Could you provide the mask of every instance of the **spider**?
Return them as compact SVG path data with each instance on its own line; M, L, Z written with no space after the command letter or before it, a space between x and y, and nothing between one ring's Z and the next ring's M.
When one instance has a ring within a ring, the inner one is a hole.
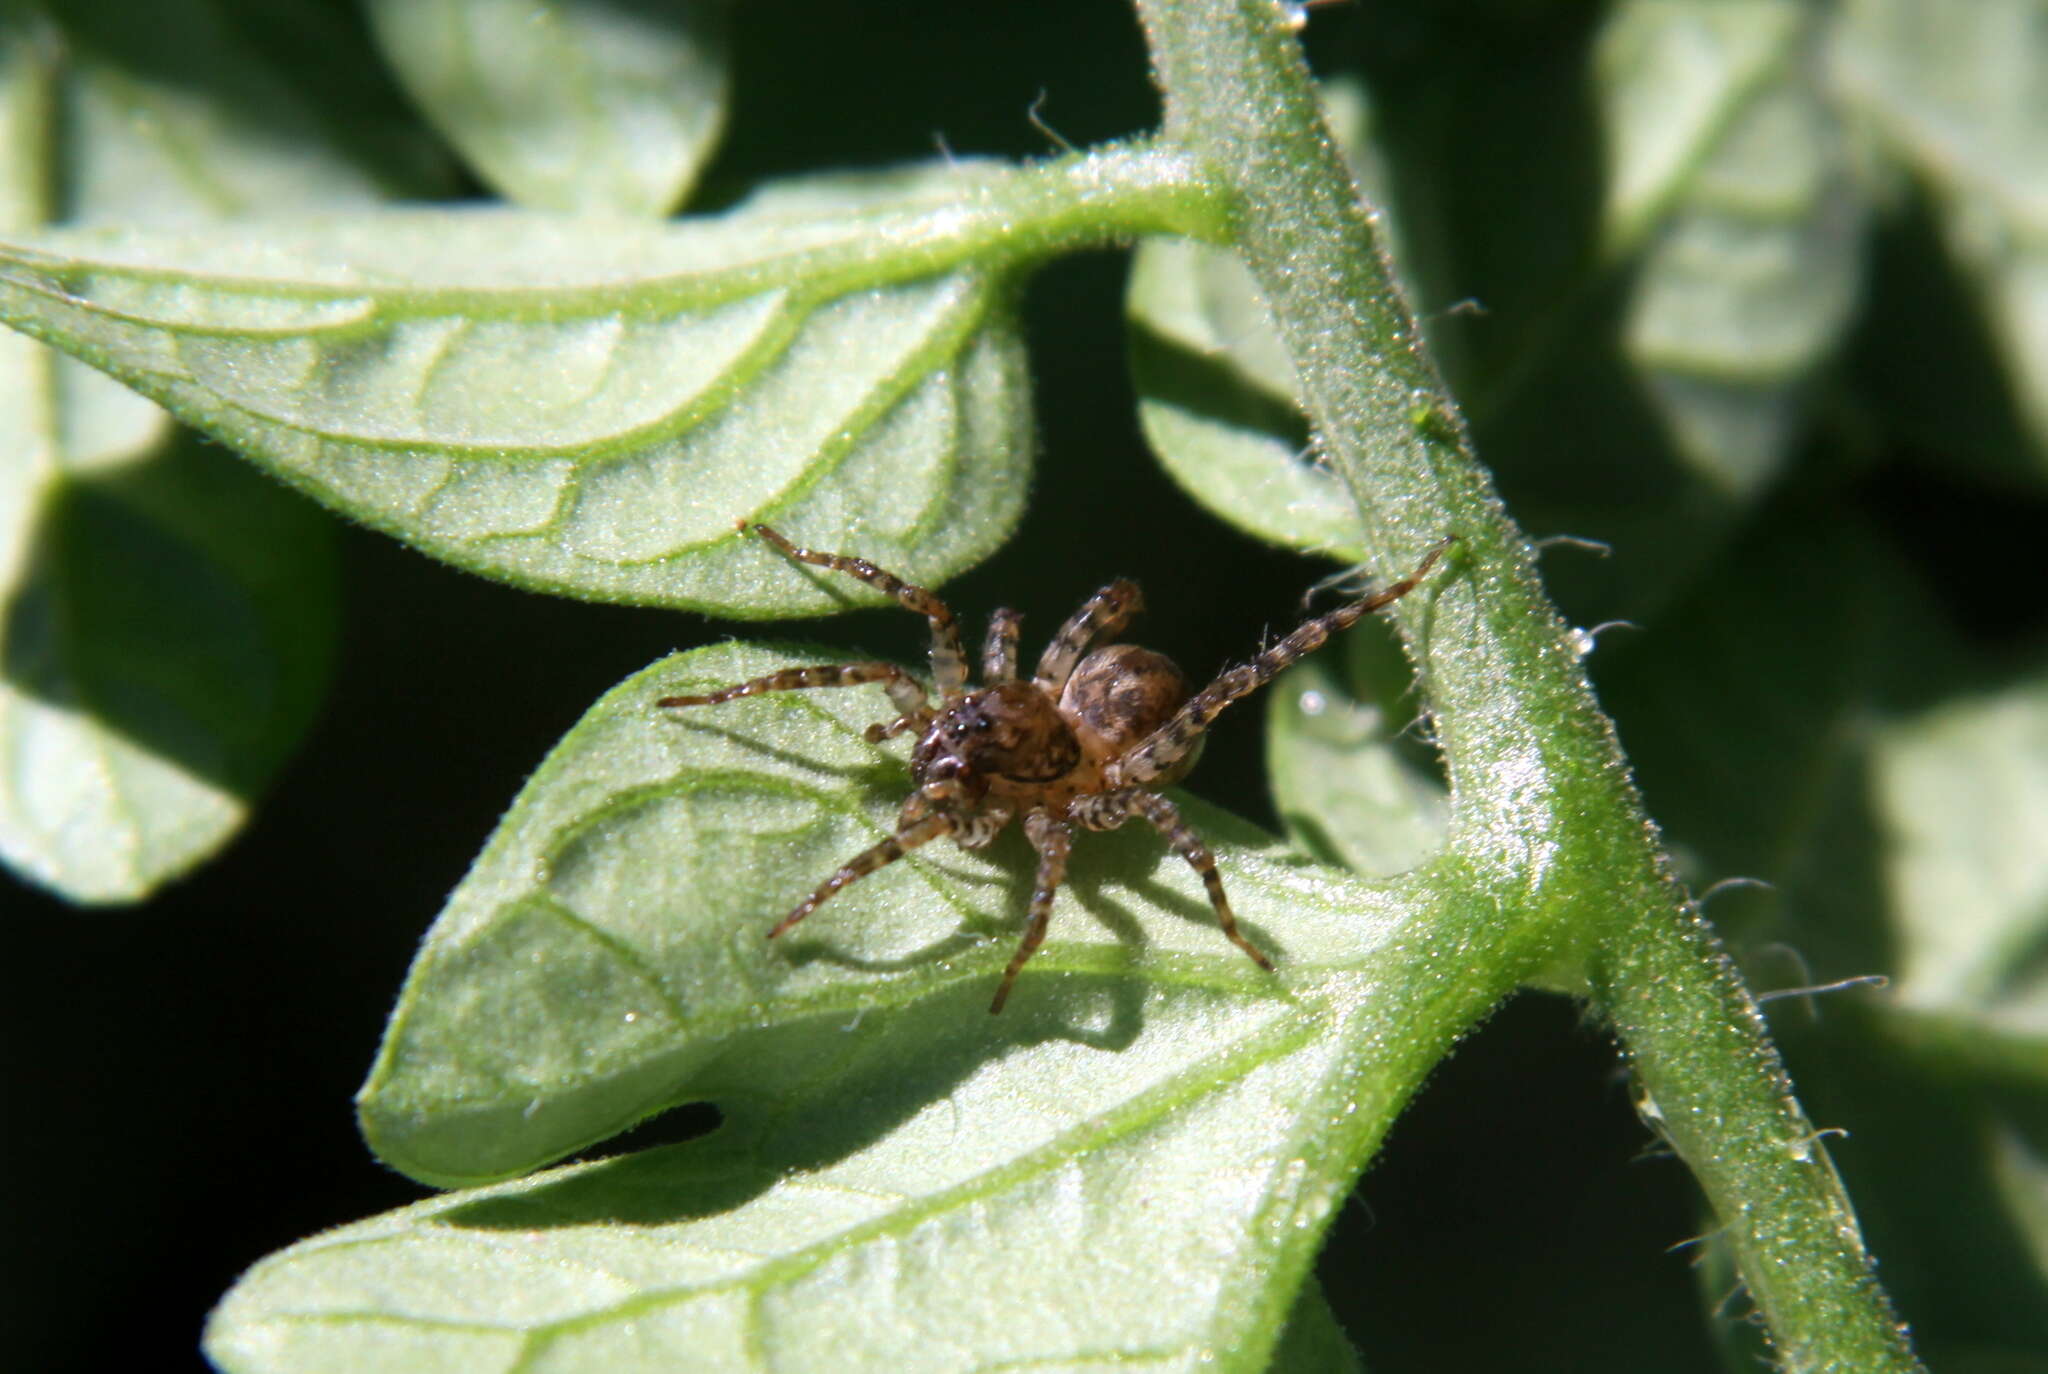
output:
M1213 856L1159 788L1176 782L1193 767L1206 729L1228 705L1258 689L1337 632L1415 590L1457 536L1432 544L1409 577L1301 625L1277 643L1190 696L1185 676L1166 656L1131 644L1107 644L1143 608L1140 588L1129 579L1114 580L1083 604L1054 635L1029 679L1018 675L1019 613L1004 607L993 612L981 654L983 686L972 687L954 616L941 598L860 558L802 548L764 524L751 531L793 561L845 573L882 591L930 623L930 670L940 703L903 667L880 661L790 668L703 694L662 697L659 708L708 706L762 693L880 683L900 714L865 730L871 744L916 731L909 765L914 789L889 837L850 859L766 933L770 940L787 932L836 892L927 843L948 835L964 849L982 849L1018 815L1038 857L1027 928L998 986L989 1011L1001 1013L1019 973L1044 941L1056 891L1066 874L1074 827L1110 831L1136 816L1151 824L1202 879L1223 934L1263 970L1274 965L1238 927Z

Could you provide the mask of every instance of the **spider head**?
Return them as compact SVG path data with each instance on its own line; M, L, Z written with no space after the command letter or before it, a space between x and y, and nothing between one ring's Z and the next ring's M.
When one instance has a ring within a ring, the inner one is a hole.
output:
M961 811L979 806L996 780L1014 784L1048 783L1066 775L1081 761L1081 746L1046 694L1030 683L1012 681L966 693L946 706L926 730L911 757L912 775L920 790L938 803Z

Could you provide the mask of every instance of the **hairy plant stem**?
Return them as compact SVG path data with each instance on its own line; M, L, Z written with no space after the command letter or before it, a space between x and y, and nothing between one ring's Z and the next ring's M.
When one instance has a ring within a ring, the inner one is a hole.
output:
M1542 960L1528 975L1585 994L1620 1036L1641 1089L1645 1116L1695 1172L1787 1369L1913 1370L1920 1367L1879 1285L1841 1184L1796 1100L1753 1001L1666 867L1610 723L1595 704L1572 633L1543 593L1529 543L1502 508L1322 120L1299 48L1277 0L1137 0L1165 101L1165 143L1193 154L1230 194L1236 247L1256 277L1294 361L1309 417L1329 458L1351 487L1376 565L1393 569L1447 531L1461 537L1461 572L1446 579L1438 596L1402 602L1396 615L1426 675L1455 796L1449 881L1466 883L1506 919L1539 925Z

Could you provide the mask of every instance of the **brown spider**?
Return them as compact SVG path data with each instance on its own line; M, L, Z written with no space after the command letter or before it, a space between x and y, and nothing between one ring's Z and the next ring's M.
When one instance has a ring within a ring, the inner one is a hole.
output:
M792 560L845 573L879 589L930 622L930 666L940 705L905 668L879 661L792 668L700 695L666 697L655 703L664 709L709 705L766 692L880 683L901 714L865 731L871 743L918 731L910 762L913 791L891 836L851 859L767 932L771 939L789 930L840 889L928 842L949 834L962 849L984 848L1018 813L1039 858L1027 929L989 1008L999 1014L1020 971L1045 938L1055 893L1065 876L1074 826L1109 831L1135 816L1150 822L1202 879L1223 933L1264 970L1273 964L1238 928L1213 857L1168 798L1151 789L1178 781L1193 766L1204 731L1227 705L1251 693L1342 629L1413 591L1456 536L1432 544L1411 576L1301 626L1248 663L1229 669L1191 697L1181 671L1165 656L1134 645L1095 646L1114 638L1143 606L1139 586L1119 578L1094 595L1058 630L1029 680L1018 677L1019 613L999 608L991 618L982 653L983 687L972 688L953 614L940 598L861 559L799 547L766 525L751 529Z

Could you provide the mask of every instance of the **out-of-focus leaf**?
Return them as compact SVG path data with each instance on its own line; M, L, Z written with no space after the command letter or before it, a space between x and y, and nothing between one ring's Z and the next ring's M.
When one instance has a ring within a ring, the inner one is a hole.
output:
M177 434L161 410L97 373L11 333L0 339L0 857L26 877L80 902L135 901L211 854L241 825L252 799L295 741L319 696L332 650L334 585L325 520L282 490ZM371 198L369 179L318 141L304 109L209 8L178 2L157 15L165 30L147 44L105 4L67 6L59 23L17 8L0 15L0 229L25 230L52 218L204 217L288 193L309 203L360 204ZM288 157L277 139L300 139Z
M1241 529L1272 542L1349 561L1360 557L1355 506L1336 476L1317 464L1299 405L1294 371L1249 274L1234 253L1185 240L1150 239L1135 254L1127 299L1132 374L1140 399L1140 418L1151 449L1175 480L1212 512ZM1355 82L1338 81L1324 90L1329 118L1370 195L1383 193L1362 90Z
M1857 294L1865 213L1862 191L1851 174L1847 144L1822 85L1817 31L1809 7L1789 0L1703 5L1685 0L1631 0L1618 8L1602 38L1598 66L1612 143L1607 229L1610 255L1640 254L1622 326L1626 355L1642 373L1681 458L1738 503L1774 476L1798 425L1800 393L1836 344Z
M1604 638L1592 661L1685 875L1701 894L1723 877L1763 878L1769 889L1714 896L1709 910L1763 993L1884 975L1891 987L1847 985L1766 1004L1818 1125L1848 1134L1832 1148L1885 1265L1886 1280L1936 1368L1998 1368L2048 1335L2048 1274L2034 1258L2029 1167L2048 1140L2048 1042L2042 1034L2040 957L2048 873L2040 868L2037 789L2048 786L2048 696L2038 678L1986 692L1937 611L1880 538L1853 514L1800 506L1762 523L1709 570L1699 588L1642 631ZM1734 1281L1724 1270L1701 1281L1706 1306L1725 1313ZM1753 1347L1746 1333L1730 1328L1732 1369Z
M1903 1007L1980 1020L1987 1028L2037 1041L2048 1069L2048 678L2038 678L1993 695L1958 700L1886 727L1874 743L1872 780L1879 823L1891 839L1886 858L1900 957L1895 996Z
M539 769L426 941L360 1104L368 1137L388 1163L440 1183L506 1174L577 1149L678 1101L717 1101L725 1124L708 1139L435 1201L308 1242L258 1265L215 1314L208 1349L228 1369L253 1372L384 1361L495 1369L522 1360L568 1369L1088 1365L1259 1369L1282 1331L1322 1226L1396 1110L1465 1019L1503 993L1522 928L1422 877L1374 885L1304 862L1231 818L1185 800L1188 817L1216 850L1234 906L1280 967L1262 974L1220 936L1196 876L1149 832L1083 837L1047 943L999 1018L984 1010L1025 911L1031 862L1014 832L983 855L936 843L847 889L781 941L763 940L768 925L841 861L885 833L905 789L899 746L868 745L860 727L888 710L872 691L789 693L678 713L652 702L816 657L721 645L656 664L603 698Z
M1291 669L1269 690L1267 764L1276 804L1293 842L1311 856L1375 877L1409 871L1442 846L1449 818L1442 781L1404 757L1395 740L1413 716L1398 715L1355 686L1361 674L1335 668L1326 654ZM1356 649L1348 657L1357 666L1361 654ZM1374 650L1362 634L1354 641Z
M2036 458L2048 458L2048 76L2048 23L2037 0L1976 0L1960 5L1927 6L1911 0L1854 0L1844 6L1833 70L1837 84L1891 150L1931 190L1952 252L1974 282L2019 409L2032 425Z
M722 0L374 0L367 8L387 57L430 118L488 182L510 199L535 209L640 216L666 215L682 201L715 146L723 124L726 89L726 1Z
M382 178L339 144L322 111L307 102L296 73L274 67L232 21L231 6L199 0L168 0L148 7L146 22L126 0L68 0L52 7L43 53L62 83L64 117L49 130L64 197L49 220L161 225L256 213L298 213L371 208L386 197ZM301 0L272 4L287 19L309 8ZM306 12L300 22L319 22Z
M326 520L307 504L229 459L182 436L110 471L63 474L43 485L0 619L0 855L22 874L77 901L136 901L213 853L245 820L254 798L309 721L327 677L333 634L333 572Z

